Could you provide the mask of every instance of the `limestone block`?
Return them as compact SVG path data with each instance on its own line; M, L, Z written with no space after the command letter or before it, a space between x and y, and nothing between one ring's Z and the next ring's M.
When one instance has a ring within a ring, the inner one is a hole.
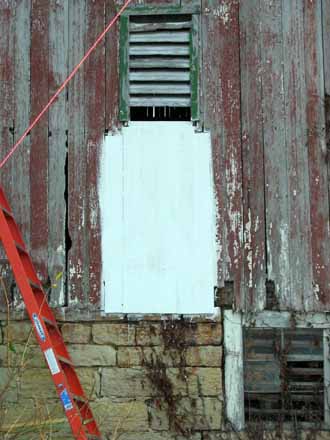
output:
M80 344L78 345L72 345L68 347L69 352L72 358L73 362L75 366L85 366L89 367L106 366L114 366L116 363L116 351L113 347L105 346L100 346L85 344Z
M90 343L91 335L91 326L87 324L77 323L66 323L61 326L61 330L64 341L69 343L86 344Z
M7 343L8 340L14 343L25 343L28 341L29 345L36 345L38 344L30 321L10 321L4 328L4 343Z
M106 368L102 369L101 380L101 392L104 397L133 397L135 398L144 397L155 395L155 390L153 390L147 377L145 371L140 367L127 369L123 368Z
M203 430L220 430L222 423L222 406L223 402L217 398L208 397L193 399L185 398L181 399L178 409L178 415L182 417L183 423L186 429Z
M202 430L220 430L222 421L222 402L216 398L198 398L194 399L188 398L182 398L177 401L175 413L180 426L182 429L195 431ZM164 400L156 399L148 404L149 416L151 423L151 428L157 431L167 430L170 428L169 415L167 408L167 404Z
M160 323L140 323L136 329L136 344L143 346L154 346L161 345L163 342L161 334L161 327Z
M187 440L187 438L188 437L178 436L171 432L158 432L152 431L150 432L130 433L126 433L120 434L120 440ZM201 440L201 433L195 433L191 435L189 437L190 440Z
M113 323L99 323L93 324L92 328L92 332L93 338L94 343L102 345L125 346L135 345L135 325L130 323Z
M59 431L69 432L69 426L66 418L63 412L62 406L58 400L54 401L48 401L40 396L36 401L35 399L21 401L19 406L15 403L9 403L4 406L1 411L1 415L0 432L6 433L11 432L10 438L17 438L29 440L32 438L32 434L39 432L39 438L43 438L40 434L52 433L56 439L60 439L61 437L53 434ZM19 432L16 437L13 432Z
M98 368L91 368L82 367L76 368L76 372L79 378L86 395L88 398L93 400L100 396L100 374Z
M39 346L16 344L12 343L9 349L7 345L0 346L0 366L7 366L29 368L35 367L40 368L46 368L46 362L44 358L43 354Z
M192 366L199 366L220 367L222 364L222 347L216 346L201 346L199 347L190 347L187 349L186 356L187 365Z
M142 348L140 347L119 347L118 350L117 354L117 358L118 366L121 367L129 368L130 367L141 366L143 357L142 354Z
M222 372L220 368L198 367L194 367L196 368L191 368L191 374L195 376L198 382L198 387L199 391L202 396L218 396L222 395L223 391L222 384Z
M104 398L90 404L94 414L99 423L100 428L103 433L107 434L115 431L120 432L132 432L147 431L149 428L147 407L143 401L136 400L115 402L107 398Z

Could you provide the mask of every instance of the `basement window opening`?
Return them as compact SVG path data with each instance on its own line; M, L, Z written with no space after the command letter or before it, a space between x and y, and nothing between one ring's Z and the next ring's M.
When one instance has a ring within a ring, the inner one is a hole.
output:
M322 329L256 329L246 328L243 333L244 347L244 409L246 422L271 422L275 423L290 422L303 422L319 424L324 422L324 372L323 333Z
M257 426L262 430L272 430L282 427L290 430L298 427L302 429L330 430L330 317L325 313L307 313L266 311L255 313L245 313L224 310L225 385L226 399L226 417L236 430L253 429Z
M180 14L146 15L136 15L122 16L120 30L121 35L120 48L120 121L198 121L198 78L199 74L198 61L198 52L199 14Z

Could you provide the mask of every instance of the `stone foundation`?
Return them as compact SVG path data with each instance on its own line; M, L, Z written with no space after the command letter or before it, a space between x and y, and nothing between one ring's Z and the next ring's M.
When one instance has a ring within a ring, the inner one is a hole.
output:
M82 382L105 438L127 440L160 440L188 438L195 440L207 440L218 439L222 428L223 398L222 375L222 329L220 321L202 320L170 320L130 321L59 322L62 332ZM2 432L16 432L14 439L71 439L69 428L39 347L33 334L29 337L31 326L30 321L2 321L0 337L0 387L2 391L0 428Z

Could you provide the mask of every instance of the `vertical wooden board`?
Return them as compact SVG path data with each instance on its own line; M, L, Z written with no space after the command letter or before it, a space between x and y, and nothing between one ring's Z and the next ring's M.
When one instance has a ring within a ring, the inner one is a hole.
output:
M260 49L260 13L258 0L252 0L240 4L240 30L241 58L241 97L242 137L243 179L244 232L244 285L242 301L240 307L249 310L254 309L258 310L263 309L265 302L265 286L266 266L265 243L265 215L264 192L265 188L263 139L262 100L262 87Z
M105 126L105 50L104 43L101 43L86 63L85 70L85 123L87 158L87 190L86 188L87 202L86 221L88 237L89 284L89 298L86 299L92 304L98 304L100 299L101 259L100 214L98 192L98 181L100 149L103 137ZM87 2L87 8L86 39L88 48L93 43L105 25L105 0L100 0L96 2Z
M15 23L15 97L14 107L15 121L14 141L16 142L29 125L30 119L30 111L31 107L30 100L30 26L31 0L17 0ZM25 241L28 246L30 245L30 177L29 173L30 165L30 137L28 136L21 145L11 160L15 163L15 185L16 199L15 214L16 220L19 224Z
M224 152L222 148L223 140L221 137L223 133L221 129L224 125L224 116L221 106L221 93L219 85L219 81L221 68L221 58L219 57L220 45L220 21L212 12L217 2L210 0L203 0L202 10L206 12L202 15L202 68L203 72L202 83L203 94L204 124L205 128L211 130L212 152L212 161L216 209L216 226L217 260L218 286L224 286L225 280L229 280L229 275L227 269L228 253L226 224L224 215L226 207L226 191L224 183L225 169Z
M15 72L14 38L15 34L15 2L9 2L5 0L0 0L0 27L1 31L0 36L0 148L1 160L8 153L13 144L14 112L14 94ZM4 189L6 195L14 209L17 205L17 200L15 194L15 162L16 158L14 155L1 170L1 185ZM1 244L0 246L0 257L1 269L0 274L4 280L8 295L12 289L12 273L7 263L7 259ZM0 308L6 307L3 292L0 293Z
M304 308L303 301L305 296L312 293L311 274L312 267L310 225L309 214L310 210L308 180L308 163L306 143L306 126L305 121L306 99L304 64L304 40L303 17L303 3L299 0L290 2L282 1L283 29L283 45L284 91L286 99L285 104L286 134L288 177L288 202L290 219L289 224L289 245L290 255L289 266L291 277L291 295L287 296L280 293L279 297L281 308L293 308L298 311Z
M267 278L275 283L275 293L278 298L289 298L291 291L289 241L288 175L287 164L287 148L285 136L285 115L284 111L285 99L285 92L283 88L283 51L282 28L282 7L280 1L275 2L268 0L261 3L261 36L262 80L262 95L264 116L263 121L264 153L265 181L266 227L267 257Z
M67 148L67 131L68 127L67 114L67 96L65 90L49 110L49 149L48 164L49 168L48 175L48 219L49 223L48 252L48 262L49 274L53 285L50 298L51 305L65 305L65 291L66 251L66 204L65 195L66 177L65 173ZM68 75L68 2L64 0L50 0L49 19L49 98L53 96Z
M14 40L15 68L14 84L14 143L18 140L21 135L29 125L30 111L30 10L31 0L16 0ZM30 175L29 171L30 167L30 137L28 136L10 160L12 164L13 186L12 202L16 220L19 225L25 241L28 247L30 246ZM23 302L20 292L15 290L13 293L16 307Z
M322 15L323 35L323 55L324 63L323 61L324 70L325 93L330 96L330 61L329 63L330 57L330 37L329 39L330 31L330 0L322 0L322 11L323 17Z
M118 43L119 41L119 19L106 35L105 44L105 59L106 81L105 119L105 127L109 130L114 130L119 124L119 117L118 113L119 107L119 47ZM110 22L117 13L117 9L114 5L113 0L106 0L106 24L110 23Z
M306 119L308 134L309 181L310 187L310 208L313 278L313 295L305 295L305 309L314 311L316 307L321 309L330 305L330 275L329 206L325 137L324 94L323 50L322 41L322 5L320 1L310 0L305 0L304 20L305 65L307 97ZM324 63L330 63L327 58Z
M204 76L203 82L204 96L205 126L212 129L213 164L217 210L218 270L218 282L220 287L228 280L234 281L235 296L240 304L243 248L242 228L243 230L241 156L240 119L239 29L239 9L237 0L214 2L209 0L203 4L203 8L206 12L202 19L203 50L202 61Z
M30 182L31 194L30 198L31 214L31 251L32 257L39 275L45 282L48 278L48 119L46 114L31 132L30 177ZM31 7L31 113L31 119L35 118L48 102L48 36L49 0L32 0Z
M220 88L219 104L223 115L223 124L220 128L221 151L225 174L221 177L221 186L226 188L226 204L224 212L220 214L224 217L226 226L227 266L229 280L234 281L235 298L239 301L241 290L241 284L243 253L243 239L242 235L243 227L242 184L242 165L240 107L240 77L239 28L239 2L235 0L222 0L218 6L214 5L210 12L219 23L219 51L217 55L220 59L220 67L219 76L220 82L218 86L214 76L215 86Z
M86 170L87 162L85 138L85 90L84 65L78 72L68 87L69 99L69 131L68 154L68 231L71 242L71 249L67 249L68 253L68 303L83 302L87 291L88 281L87 235L86 230ZM86 22L86 0L74 0L69 3L69 70L71 71L83 56L86 50L85 44Z

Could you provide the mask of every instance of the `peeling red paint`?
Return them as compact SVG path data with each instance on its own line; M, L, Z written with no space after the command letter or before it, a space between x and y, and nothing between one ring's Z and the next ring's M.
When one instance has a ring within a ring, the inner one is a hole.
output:
M37 269L38 274L42 276L43 280L47 280L48 276L48 123L47 118L43 118L31 133L30 179L31 185L31 193L30 197L31 209L31 239L32 257ZM49 0L32 0L32 7L31 52L31 119L33 119L42 109L47 103L49 95L48 74L48 32Z
M322 47L320 24L321 14L320 5L306 0L305 5L305 47L307 100L306 119L308 134L310 200L311 207L310 212L312 241L311 239L312 253L313 281L315 288L316 301L320 301L326 305L330 298L330 273L329 269L330 263L329 230L329 206L327 172L327 166L325 158L324 133L324 104L322 100L324 84L322 80L321 71L323 67L321 63Z

